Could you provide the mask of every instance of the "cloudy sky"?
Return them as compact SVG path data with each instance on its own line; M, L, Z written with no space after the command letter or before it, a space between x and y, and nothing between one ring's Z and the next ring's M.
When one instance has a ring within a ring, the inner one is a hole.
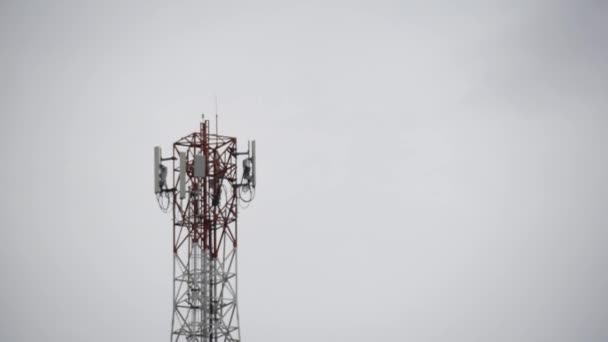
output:
M563 342L608 340L608 181L608 20L608 5L602 1L518 1L214 1L3 1L0 5L0 135L2 205L0 211L0 339L8 341L166 341L169 336L171 309L171 218L158 210L152 187L152 146L168 146L178 138L197 129L201 112L213 113L213 96L218 95L222 133L258 141L258 190L256 201L240 217L240 314L244 342L293 341Z

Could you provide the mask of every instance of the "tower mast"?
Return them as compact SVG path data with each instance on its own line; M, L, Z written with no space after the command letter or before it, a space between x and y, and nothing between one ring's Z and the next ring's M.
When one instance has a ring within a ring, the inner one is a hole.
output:
M171 205L173 220L173 315L170 341L207 342L235 342L241 340L239 324L237 282L238 243L237 222L239 202L251 202L255 189L255 153L253 149L243 152L237 152L237 138L210 133L210 122L203 119L198 130L176 141L173 145L172 157L163 159L160 155L160 148L155 148L155 191L162 209L167 209ZM172 188L168 188L162 172L162 162L171 160L173 179ZM239 182L237 163L239 158L243 159L243 173Z

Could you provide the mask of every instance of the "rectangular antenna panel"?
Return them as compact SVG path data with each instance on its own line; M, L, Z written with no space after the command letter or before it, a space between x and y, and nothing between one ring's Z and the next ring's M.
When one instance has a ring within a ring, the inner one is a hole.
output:
M254 139L252 142L252 185L254 189L256 186L256 143Z
M161 155L161 147L159 146L155 146L154 149L154 189L155 193L160 193L160 182L159 175L160 171Z
M194 176L197 177L205 177L206 171L206 165L205 156L200 154L194 156Z
M179 195L180 199L184 199L186 196L186 173L187 161L187 157L186 153L182 152L179 152L180 169L179 188Z

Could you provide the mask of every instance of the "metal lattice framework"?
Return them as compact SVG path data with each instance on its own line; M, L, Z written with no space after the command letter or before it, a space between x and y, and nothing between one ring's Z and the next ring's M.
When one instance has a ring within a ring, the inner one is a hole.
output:
M173 272L174 283L173 292L173 308L171 341L201 342L206 341L240 341L239 318L237 300L237 214L238 210L237 155L237 143L236 138L209 133L209 121L202 121L199 131L182 138L173 144L173 189L177 189L180 179L180 164L177 160L180 152L186 154L185 173L188 195L180 200L177 191L172 191L173 231L173 251L174 255ZM195 155L205 155L206 173L204 177L194 177L194 159Z

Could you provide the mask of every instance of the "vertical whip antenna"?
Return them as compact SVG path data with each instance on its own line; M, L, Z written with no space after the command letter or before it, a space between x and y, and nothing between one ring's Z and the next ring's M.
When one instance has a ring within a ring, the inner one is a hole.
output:
M216 127L216 134L217 136L219 131L218 128L218 104L217 95L215 95L215 111L216 121L215 119Z

